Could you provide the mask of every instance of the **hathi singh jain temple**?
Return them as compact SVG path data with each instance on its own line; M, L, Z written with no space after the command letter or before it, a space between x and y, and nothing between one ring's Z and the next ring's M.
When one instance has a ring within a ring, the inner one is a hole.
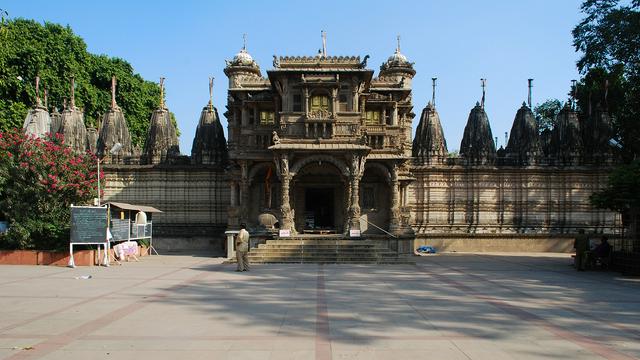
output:
M400 45L376 73L367 67L368 56L327 56L324 49L315 56L274 57L272 69L263 72L244 47L224 68L229 82L225 115L228 122L228 142L225 138L218 113L211 101L202 109L190 157L180 155L176 131L164 102L153 112L144 149L133 147L123 113L116 103L114 80L111 108L104 114L99 131L85 128L82 111L73 102L61 113L50 113L38 101L25 120L25 130L36 134L48 131L63 133L68 144L78 151L90 149L105 157L106 199L154 206L165 212L154 217L154 233L159 249L224 250L224 232L246 223L256 241L278 237L278 230L290 230L292 240L306 234L334 239L350 237L350 230L360 230L362 237L400 254L410 254L418 245L429 244L444 250L469 251L570 251L576 231L618 234L621 221L615 213L593 208L587 199L592 192L604 186L614 158L609 145L610 122L606 109L598 107L586 121L580 121L570 101L558 116L557 127L540 135L529 103L517 109L507 146L497 150L483 102L475 105L470 111L458 157L449 157L439 115L432 101L420 112L416 133L412 140L412 125L416 115L412 101L413 64L400 52ZM125 146L116 156L107 152L117 141Z

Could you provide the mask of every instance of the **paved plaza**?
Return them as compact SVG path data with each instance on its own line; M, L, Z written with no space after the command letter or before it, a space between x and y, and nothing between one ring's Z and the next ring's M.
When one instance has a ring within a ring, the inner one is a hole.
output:
M640 359L640 279L623 277L611 272L575 272L570 265L571 258L566 254L442 254L417 258L417 265L254 265L249 273L236 273L234 264L223 264L221 259L198 256L154 256L120 266L67 268L38 266L0 266L0 359L380 359L517 359L542 358L565 359Z

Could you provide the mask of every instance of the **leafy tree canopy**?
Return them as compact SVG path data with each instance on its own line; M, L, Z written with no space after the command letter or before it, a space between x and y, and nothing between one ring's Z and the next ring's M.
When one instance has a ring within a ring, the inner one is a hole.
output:
M76 105L84 110L86 124L96 127L98 120L110 106L110 88L112 74L117 77L117 90L116 101L124 112L134 144L143 145L152 111L158 106L160 93L157 83L144 80L139 74L134 73L132 66L124 60L104 55L95 55L87 52L86 44L80 37L74 34L71 28L51 23L41 24L33 20L17 19L5 20L0 26L2 40L0 44L0 131L21 127L28 110L35 102L35 76L41 76L41 98L43 87L47 89L49 109L61 108L65 99L70 97L70 77L75 77L76 89L75 93Z
M544 103L536 105L533 112L540 131L541 133L546 130L550 131L554 128L556 121L556 117L562 108L563 105L560 100L556 99L547 99Z
M590 114L594 107L599 105L606 108L612 116L616 133L623 146L623 155L628 163L640 154L640 0L625 1L621 0L585 0L581 8L586 17L573 29L574 44L576 51L583 53L577 65L584 76L578 85L577 94L578 105L583 113Z

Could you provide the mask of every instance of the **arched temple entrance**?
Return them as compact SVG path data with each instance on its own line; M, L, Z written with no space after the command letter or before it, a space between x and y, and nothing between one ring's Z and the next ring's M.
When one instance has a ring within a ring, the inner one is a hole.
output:
M343 233L346 215L346 193L345 189L349 187L348 181L334 164L319 160L303 165L292 180L291 193L291 203L294 210L294 225L297 233L314 233L318 234L337 233Z

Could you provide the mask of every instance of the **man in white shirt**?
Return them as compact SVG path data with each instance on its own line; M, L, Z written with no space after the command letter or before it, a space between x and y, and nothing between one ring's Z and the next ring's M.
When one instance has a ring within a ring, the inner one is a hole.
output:
M249 239L249 234L246 229L246 225L244 223L240 225L241 230L239 232L236 236L235 245L236 246L237 272L242 271L248 271L249 269L248 255Z

